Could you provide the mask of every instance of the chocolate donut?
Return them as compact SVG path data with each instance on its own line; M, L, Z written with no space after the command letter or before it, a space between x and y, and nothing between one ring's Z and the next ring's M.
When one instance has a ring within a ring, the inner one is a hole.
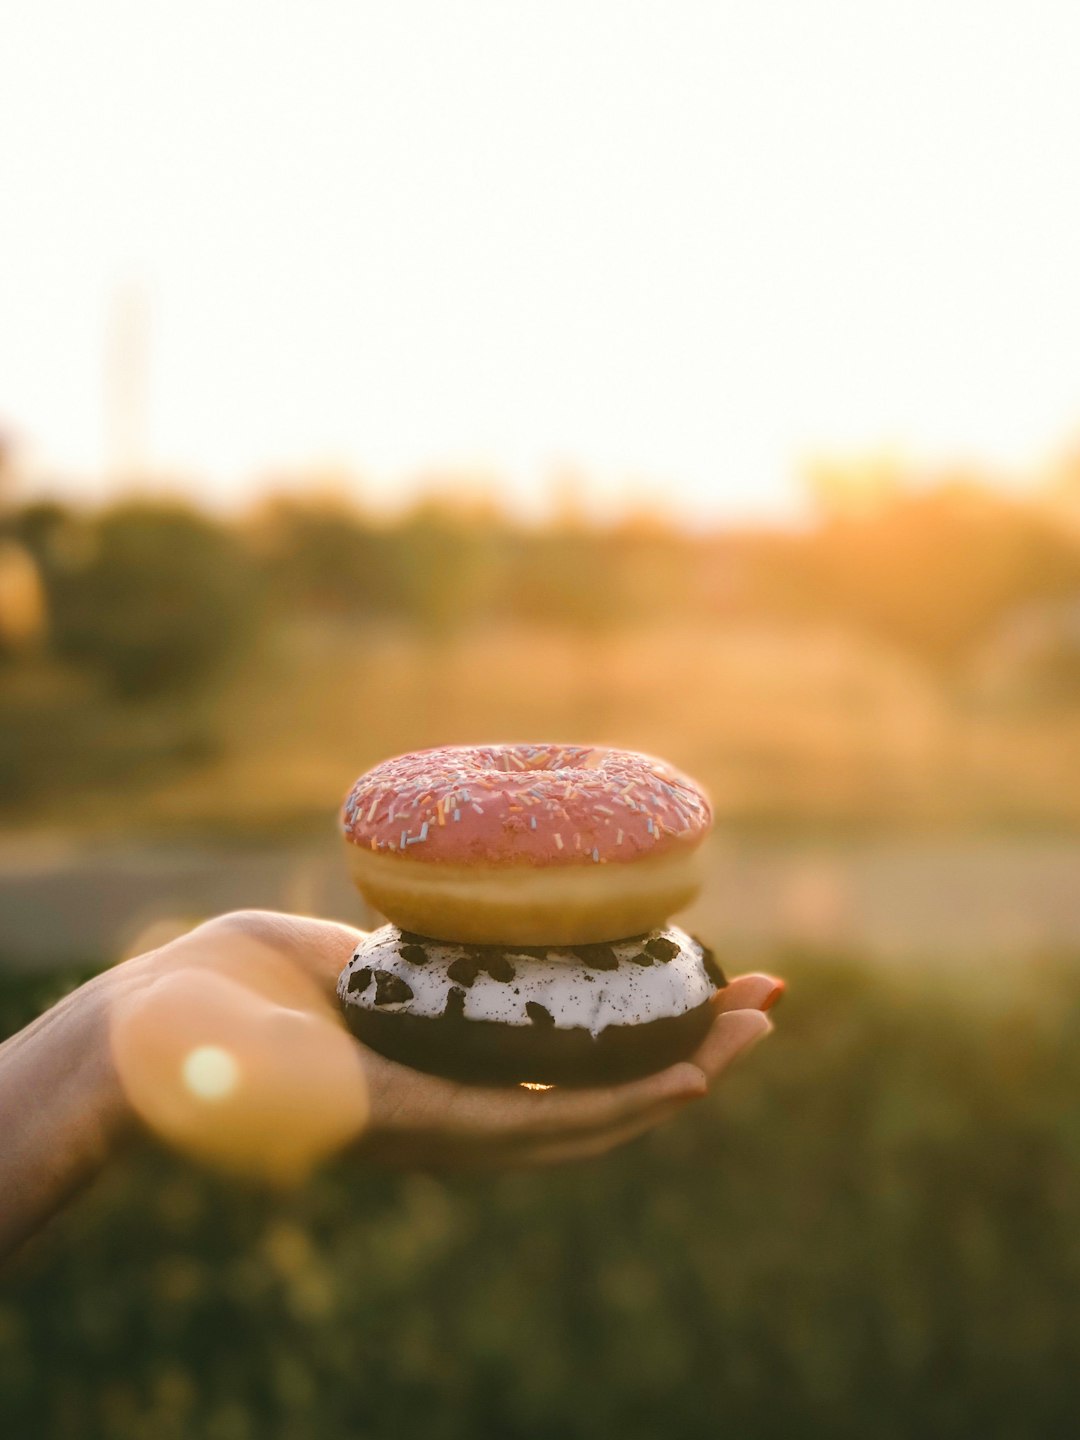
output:
M576 1086L611 1083L651 1073L691 1054L714 1018L710 998L726 982L709 948L674 926L607 943L589 943L571 947L462 944L433 939L388 925L366 936L339 977L337 990L349 1027L357 1038L385 1056L413 1067L465 1082L495 1084L527 1082Z
M355 883L377 910L403 928L465 942L570 945L652 930L693 899L700 886L700 848L712 821L708 801L699 786L664 761L634 752L582 745L504 744L446 747L400 756L379 765L355 781L342 810L342 830Z

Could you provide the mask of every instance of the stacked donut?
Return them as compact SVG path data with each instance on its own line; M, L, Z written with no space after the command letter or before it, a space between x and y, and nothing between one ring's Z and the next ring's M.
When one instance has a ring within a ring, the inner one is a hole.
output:
M342 826L355 885L391 923L365 937L339 978L338 993L352 1032L381 1053L420 1069L478 1083L593 1084L650 1073L690 1054L710 1024L712 995L725 981L709 949L668 921L699 889L700 847L711 822L708 800L697 785L664 762L642 754L596 747L548 744L450 747L413 753L384 762L356 780L344 804Z

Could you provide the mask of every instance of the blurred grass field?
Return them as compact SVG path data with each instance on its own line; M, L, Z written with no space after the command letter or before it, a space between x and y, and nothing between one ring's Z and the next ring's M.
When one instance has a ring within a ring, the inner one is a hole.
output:
M94 513L41 503L10 511L0 531L0 803L0 1034L15 1030L57 996L67 974L113 963L136 938L199 913L198 895L223 908L272 901L362 919L354 897L328 879L336 808L355 774L393 752L477 739L587 739L663 753L709 786L719 821L710 882L693 916L732 970L751 958L791 979L774 1039L695 1113L609 1159L560 1172L473 1178L382 1174L346 1157L286 1197L230 1184L153 1148L136 1148L18 1259L0 1299L0 1435L68 1440L296 1440L415 1436L499 1440L729 1436L1041 1440L1080 1432L1080 977L1075 866L1080 801L1080 532L1029 507L947 488L799 533L687 537L659 525L524 531L488 515L427 508L391 524L320 502L283 504L229 523L177 506L127 501Z
M174 698L131 709L93 692L81 695L43 669L7 689L0 711L25 794L12 796L10 818L21 827L281 836L323 830L355 774L389 755L424 746L491 738L586 737L669 756L708 786L721 824L764 832L872 830L1067 830L1080 824L1080 707L1014 709L963 704L903 658L836 629L813 626L666 624L580 636L556 629L494 622L433 644L411 629L387 623L338 625L300 619L279 626L233 664L212 694L178 705Z
M834 956L776 956L793 983L771 1042L697 1111L624 1151L584 1167L490 1177L392 1176L343 1159L299 1193L275 1197L226 1183L154 1149L136 1150L18 1261L0 1301L0 1406L5 1434L85 1440L306 1440L310 1437L628 1437L732 1435L744 1440L920 1435L1045 1440L1080 1428L1080 1110L1080 976L1073 956L1034 966L1008 990L987 990L936 967L884 976ZM58 985L5 980L3 1030L20 1025Z
M702 894L676 920L713 945L727 974L766 969L788 980L772 1038L678 1119L604 1159L551 1172L397 1175L345 1153L290 1193L208 1171L149 1137L135 1142L0 1272L0 1440L1080 1440L1080 190L1080 5L628 4L73 4L9 4L0 31L0 479L0 1043L82 980L229 910L267 908L375 925L343 862L338 806L361 771L414 748L503 741L593 743L657 753L704 784L715 806ZM234 1096L236 1111L285 1139L303 1088L263 1088L244 1030L287 1038L298 1027L203 973L114 1009L103 1026L128 1091L174 1135L173 1085L194 1104ZM282 1086L335 1049L312 1044L282 1051ZM222 969L278 993L271 972L235 956ZM0 1175L26 1175L0 1119ZM15 1099L30 1125L48 1108L30 1092Z
M942 483L937 489L891 495L878 509L823 517L806 531L685 534L647 517L602 530L569 518L547 529L518 527L488 508L435 502L388 523L330 498L279 500L227 524L179 504L129 500L93 512L42 502L0 514L0 813L16 828L288 832L321 825L357 772L393 752L479 738L583 738L661 752L709 786L722 824L763 828L1075 829L1080 820L1080 536L1071 513L1002 499L974 486Z

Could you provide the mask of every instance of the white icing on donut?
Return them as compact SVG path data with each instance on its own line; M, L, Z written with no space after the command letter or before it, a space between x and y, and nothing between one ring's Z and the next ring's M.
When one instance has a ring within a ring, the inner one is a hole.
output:
M594 1038L610 1025L628 1026L681 1015L705 1002L716 988L705 969L702 945L676 926L631 939L613 942L610 947L619 962L618 969L598 969L568 950L552 947L545 959L515 952L512 946L490 948L505 954L515 972L512 980L498 980L481 968L469 986L447 974L452 963L476 952L473 947L424 938L425 964L404 959L400 949L409 945L396 926L387 925L365 937L338 979L337 992L341 1003L379 1011L437 1018L443 1016L450 990L457 987L464 993L463 1018L520 1026L535 1024L526 1007L530 1001L544 1006L559 1029L586 1028ZM348 992L351 976L365 967L400 977L412 992L411 998L377 1005L374 979L361 991ZM647 942L660 939L674 942L679 952L669 960L642 965L629 958L641 954Z

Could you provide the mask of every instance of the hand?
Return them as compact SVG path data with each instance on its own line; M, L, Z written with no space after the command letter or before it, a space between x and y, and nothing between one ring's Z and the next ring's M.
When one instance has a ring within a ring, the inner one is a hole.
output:
M265 912L239 912L210 921L160 948L117 965L74 992L0 1047L0 1255L24 1239L107 1160L136 1121L190 1153L235 1170L287 1181L302 1179L321 1158L351 1143L379 1162L415 1168L541 1165L598 1155L644 1132L699 1098L732 1062L771 1030L764 1012L782 993L783 983L763 974L739 977L715 998L716 1020L692 1059L643 1080L598 1089L535 1091L458 1085L390 1062L351 1039L333 998L336 979L361 933L334 923Z
M732 1061L772 1029L763 1012L782 993L782 983L764 974L739 977L715 998L715 1023L693 1057L645 1079L608 1087L543 1091L458 1084L399 1065L350 1039L333 1000L335 982L362 933L331 922L263 912L241 912L217 919L114 972L130 990L119 998L112 1028L114 1058L130 1101L151 1126L182 1146L231 1166L293 1178L323 1155L353 1140L379 1162L418 1168L541 1165L598 1155L650 1129L702 1096Z

